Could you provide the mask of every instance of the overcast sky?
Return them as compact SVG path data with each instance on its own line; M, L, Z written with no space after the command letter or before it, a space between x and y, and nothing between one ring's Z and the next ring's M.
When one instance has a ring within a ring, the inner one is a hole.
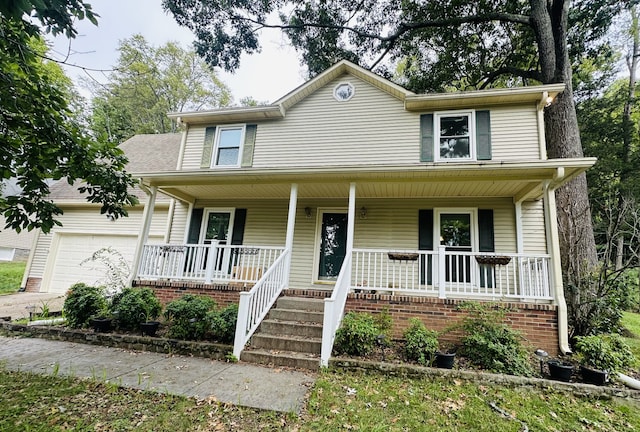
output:
M116 63L118 42L139 32L155 47L170 41L177 41L185 48L190 48L194 38L188 29L178 26L172 16L166 15L161 6L161 0L92 0L90 3L95 13L99 15L97 28L87 20L77 21L78 36L70 41L64 37L59 37L53 40L53 53L56 59L62 59L70 52L67 62L92 69L109 69ZM240 69L233 75L217 70L219 76L230 88L236 102L247 95L259 101L273 102L304 82L304 70L299 64L295 51L286 45L284 40L276 30L263 33L261 37L263 52L252 56L243 56ZM87 73L78 68L66 66L67 73L74 79ZM106 73L87 71L95 79L104 82Z

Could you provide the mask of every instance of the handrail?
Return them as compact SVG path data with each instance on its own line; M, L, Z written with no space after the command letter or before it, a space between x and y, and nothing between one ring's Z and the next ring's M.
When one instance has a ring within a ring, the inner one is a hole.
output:
M333 349L336 332L340 325L342 320L347 297L351 283L351 268L352 254L348 253L344 260L331 297L326 299L324 305L323 328L321 351L321 366L326 368Z
M241 292L240 295L233 353L235 357L239 359L240 355L246 344L266 316L273 305L285 287L288 257L290 252L287 248L284 251L273 264L265 273L263 277L247 292Z

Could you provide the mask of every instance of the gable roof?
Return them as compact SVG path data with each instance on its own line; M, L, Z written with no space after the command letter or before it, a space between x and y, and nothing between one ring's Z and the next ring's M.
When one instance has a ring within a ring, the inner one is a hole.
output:
M156 172L175 171L177 166L182 134L178 133L169 133L165 134L143 134L134 136L119 145L129 160L126 166L126 171L131 173L152 171ZM78 192L79 181L70 186L66 180L60 180L51 185L49 197L55 201L71 201L86 202L85 197ZM142 201L147 196L140 188L136 187L130 192Z

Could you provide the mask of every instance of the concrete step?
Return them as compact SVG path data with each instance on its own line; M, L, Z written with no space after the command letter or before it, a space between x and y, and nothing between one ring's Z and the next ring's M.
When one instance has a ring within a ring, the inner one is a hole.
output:
M324 299L309 298L297 297L293 297L283 296L278 299L276 305L276 309L281 309L296 310L305 311L324 312Z
M321 350L321 338L285 336L277 336L261 333L255 333L251 339L251 346L254 348L279 351L290 351L302 353L320 354Z
M323 324L324 312L298 310L292 309L283 309L278 308L270 310L268 317L275 320L297 322L312 323Z
M240 359L241 361L272 366L279 366L295 368L299 369L318 370L320 366L320 360L318 355L312 354L286 351L264 350L259 350L244 350L241 354Z
M318 323L311 323L265 319L260 326L260 334L268 334L276 336L294 336L318 338L322 338L322 324Z

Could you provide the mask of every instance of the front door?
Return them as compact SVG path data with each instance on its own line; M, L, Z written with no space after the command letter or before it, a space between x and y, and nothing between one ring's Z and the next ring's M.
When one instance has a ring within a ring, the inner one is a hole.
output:
M347 227L348 217L347 213L329 212L322 213L319 241L319 260L318 279L322 281L336 281L346 255L347 233Z
M441 245L446 246L446 251L459 252L470 252L473 250L472 221L472 215L469 211L462 213L439 213L440 239ZM472 272L470 267L472 258L468 255L454 255L447 258L445 266L446 270L446 282L462 282L467 283L471 282L471 278Z

